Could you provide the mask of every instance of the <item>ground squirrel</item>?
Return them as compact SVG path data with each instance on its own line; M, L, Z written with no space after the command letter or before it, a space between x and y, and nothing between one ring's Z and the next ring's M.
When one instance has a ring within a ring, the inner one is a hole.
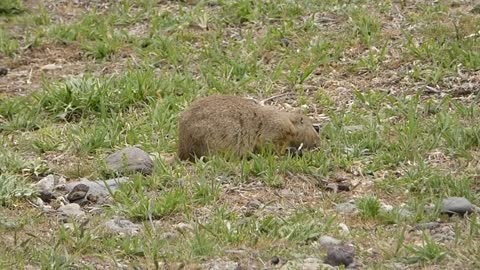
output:
M308 150L319 145L319 136L311 121L307 116L297 113L285 112L269 106L263 106L250 99L236 96L229 96L215 95L198 99L192 103L190 107L180 115L179 126L178 157L182 160L194 160L203 156L221 153L230 153L242 157L251 152L257 152L265 146L270 145L276 153L283 153L290 147L297 147L301 145Z

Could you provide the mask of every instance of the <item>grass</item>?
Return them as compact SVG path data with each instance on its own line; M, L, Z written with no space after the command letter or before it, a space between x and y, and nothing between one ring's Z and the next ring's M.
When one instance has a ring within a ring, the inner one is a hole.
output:
M479 97L477 89L480 61L478 36L480 20L469 3L446 1L423 3L380 1L232 1L177 1L123 0L104 6L89 5L52 10L20 1L0 2L0 54L10 73L0 80L0 223L1 242L0 268L23 267L55 268L92 267L97 264L112 268L144 266L150 269L167 265L203 266L216 260L238 261L245 266L268 267L273 255L287 261L324 256L316 243L320 236L329 235L355 244L357 261L366 268L382 269L394 262L412 268L479 268L478 262L470 259L479 256L479 227L476 215L463 219L443 217L437 210L443 197L462 196L479 205L477 164L480 159ZM292 98L280 97L272 101L287 110L300 109L322 123L322 147L301 157L278 156L268 153L253 155L248 160L213 158L192 164L175 161L170 165L160 158L176 151L178 115L196 98L217 93L265 98L288 92ZM49 173L63 175L70 180L108 178L103 156L128 145L137 145L156 157L154 173L149 176L135 175L115 193L113 204L83 224L62 225L51 215L41 213L26 201L35 197L31 184ZM113 216L121 216L142 225L139 235L119 237L105 230L102 225ZM443 220L455 239L438 242L433 231L416 232L410 230L415 224ZM336 212L334 204L355 199L360 214L346 217ZM355 187L353 191L334 193L325 190L325 182L345 181ZM54 71L40 70L46 64L61 64L63 68ZM381 203L392 205L393 210L386 212ZM349 232L339 229L340 222L348 226ZM15 91L27 88L27 93Z

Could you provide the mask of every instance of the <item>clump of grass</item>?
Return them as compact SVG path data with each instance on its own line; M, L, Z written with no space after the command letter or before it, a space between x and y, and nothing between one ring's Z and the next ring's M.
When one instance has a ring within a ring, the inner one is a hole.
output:
M8 205L17 199L28 197L32 196L36 191L26 183L24 179L15 175L3 173L0 176L0 205L3 206Z
M16 153L11 151L8 149L2 149L0 152L0 174L6 173L15 174L22 174L27 175L27 174L39 176L40 175L44 175L50 171L47 165L44 161L40 159L26 160Z
M189 200L186 191L179 188L162 191L162 192L153 198L141 187L137 187L136 189L131 189L123 188L115 193L115 200L120 208L121 212L125 213L127 217L136 220L141 220L158 219L177 212L185 211Z
M361 198L358 203L358 207L361 215L367 218L371 218L373 219L378 217L381 213L381 205L379 200L374 196L369 196L367 197Z
M368 46L372 45L380 39L381 31L381 22L366 9L354 9L352 13L352 28L353 32L359 39L363 45Z
M68 121L79 119L85 116L97 115L104 119L108 115L126 110L130 108L136 107L151 103L155 98L160 88L159 81L152 71L131 71L118 78L114 77L102 80L90 76L80 79L73 79L65 83L51 84L44 84L44 91L33 96L38 100L38 106L49 113L53 114L56 118Z
M31 98L15 97L10 98L0 99L0 118L5 120L0 122L0 131L7 131L12 132L17 131L34 130L38 129L45 124L46 120L43 114L32 104Z
M405 249L413 255L404 259L409 263L417 263L428 264L437 263L441 261L446 257L447 253L444 247L440 244L435 242L435 241L425 234L423 234L423 241L422 245L418 246L410 245L405 245Z
M23 13L25 10L25 8L22 0L3 0L5 1L0 1L0 15L14 15Z
M10 57L13 57L16 53L19 47L18 41L10 37L8 33L2 29L0 29L0 53L1 53Z

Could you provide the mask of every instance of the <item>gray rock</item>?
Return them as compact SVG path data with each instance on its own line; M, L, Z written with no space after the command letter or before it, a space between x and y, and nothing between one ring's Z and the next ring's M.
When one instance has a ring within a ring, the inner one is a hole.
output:
M68 195L67 198L70 202L72 202L85 198L90 187L82 183L80 183L74 187L73 188Z
M326 248L333 245L338 245L342 243L342 241L330 236L321 236L319 240L319 244L323 247Z
M272 265L276 265L280 263L280 258L276 256L273 256L271 259L271 263Z
M122 236L127 235L134 235L138 234L141 230L142 226L138 224L136 224L126 219L116 217L107 221L105 224L105 228L106 228L111 232Z
M354 261L355 254L354 247L349 245L336 245L334 246L330 246L327 251L327 254L324 261L328 264L334 266L338 266L342 265L347 266L353 263Z
M345 202L347 203L343 203L337 204L335 208L338 213L345 214L352 214L357 212L357 207L355 204L350 202Z
M290 44L291 43L289 39L287 38L283 38L281 39L280 40L281 44L286 47L288 47Z
M54 187L60 185L65 184L66 180L63 177L57 176L51 174L47 176L38 181L34 186L35 189L39 192L39 196L43 201L48 202L54 198L55 198L54 194Z
M475 211L475 206L469 201L466 198L462 197L448 197L450 198L445 198L442 202L442 206L441 211L442 213L446 213L451 215L454 214L464 215L465 214L469 214Z
M0 67L0 77L2 76L6 76L8 73L8 69L4 67Z
M84 198L89 202L97 204L103 204L108 202L111 198L110 190L112 192L116 191L121 183L127 182L130 179L126 177L122 177L120 178L116 178L103 181L102 180L92 181L82 177L79 181L70 182L65 185L64 188L67 193L71 194L77 186L81 186L83 191L88 189Z
M105 160L108 168L113 171L119 174L123 174L131 172L139 172L146 175L151 174L153 170L153 162L149 155L144 151L138 148L134 147L128 147L121 150L111 154L107 156Z
M82 218L86 215L85 214L81 209L80 205L75 203L71 203L71 204L64 205L62 206L57 210L60 214L60 215L64 220L68 218L72 218L77 219Z

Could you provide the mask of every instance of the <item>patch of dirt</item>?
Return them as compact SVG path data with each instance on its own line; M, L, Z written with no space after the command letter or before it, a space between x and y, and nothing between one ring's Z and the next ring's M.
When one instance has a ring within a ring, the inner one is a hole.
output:
M40 88L42 80L53 81L83 74L88 63L82 57L82 53L79 47L74 45L68 45L46 44L39 47L35 47L25 50L15 58L6 60L6 66L9 70L8 74L0 78L0 93L19 95L25 95L31 90L36 90Z

